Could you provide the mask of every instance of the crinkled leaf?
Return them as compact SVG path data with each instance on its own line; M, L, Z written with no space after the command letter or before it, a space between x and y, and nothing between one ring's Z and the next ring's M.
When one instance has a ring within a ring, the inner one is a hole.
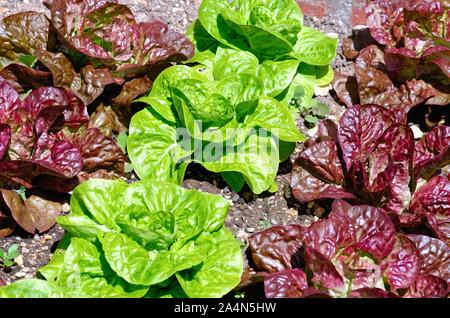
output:
M448 293L448 286L446 281L438 277L430 275L420 275L415 281L408 289L404 297L407 298L444 298Z
M414 161L414 167L416 175L426 179L430 177L440 168L450 163L450 127L446 126L439 126L426 133L415 146Z
M423 235L409 234L408 238L413 241L420 254L421 262L421 275L433 275L441 278L450 283L450 249L447 244L442 241L438 239Z
M17 193L13 191L2 189L1 191L4 200L11 212L11 214L17 223L25 230L30 233L34 234L37 228L41 233L46 231L54 225L57 217L61 212L61 204L56 202L49 201L34 195L23 201Z
M338 43L338 39L327 36L319 31L304 25L298 35L298 39L293 48L293 55L302 62L312 65L322 66L330 64L335 56Z
M420 263L420 254L412 241L406 236L401 234L397 234L395 244L390 254L384 259L380 265L383 270L383 274L392 290L403 289L411 286L419 276L421 264Z
M253 235L249 237L249 247L252 260L258 269L271 273L279 272L283 270L291 269L298 261L297 253L299 252L302 245L302 230L300 226L296 225L288 225L284 226L275 226Z
M32 55L37 49L46 50L49 39L50 27L50 23L45 15L45 14L34 12L22 12L5 17L0 25L0 69L2 69L9 64L19 62L21 58L27 55Z
M235 240L232 234L227 229L223 228L218 231L208 235L199 236L195 241L205 252L205 259L201 265L195 266L188 270L177 273L176 276L185 293L190 297L198 298L203 297L212 297L216 298L224 296L228 292L239 284L242 272L243 264L241 251L239 242ZM220 246L220 248L214 248L214 246Z
M309 288L306 275L302 270L296 268L277 272L265 277L264 282L264 290L266 298L299 298L303 296L303 291Z

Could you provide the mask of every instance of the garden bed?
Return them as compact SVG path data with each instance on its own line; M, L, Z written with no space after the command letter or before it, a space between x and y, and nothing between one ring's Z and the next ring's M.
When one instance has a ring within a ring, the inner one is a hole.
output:
M396 239L401 248L405 245L404 240L410 240L408 239L404 239L404 234L424 234L441 238L439 239L444 240L446 234L445 233L446 229L442 222L439 226L431 222L439 222L430 220L434 220L429 214L420 216L422 224L416 219L415 219L409 223L406 223L410 221L405 221L399 216L400 222L399 220L395 221L396 217L394 211L389 211L391 202L386 203L382 203L376 199L374 199L368 194L371 190L366 193L361 194L353 188L350 189L350 185L344 182L333 180L333 182L338 188L339 195L327 193L327 190L310 189L304 184L299 185L294 183L291 179L291 174L295 177L295 173L304 173L303 170L309 172L316 167L311 168L311 163L306 159L301 156L308 152L308 147L314 147L316 142L319 144L326 141L323 140L329 141L329 138L333 138L331 131L328 130L329 136L320 135L323 134L323 126L318 125L318 121L322 119L327 119L326 124L329 130L329 123L332 122L338 123L344 113L348 109L352 107L359 107L352 100L348 101L348 96L355 92L348 92L344 89L340 90L338 84L335 79L334 87L328 82L324 85L320 87L319 86L315 87L314 94L314 102L310 105L327 105L328 110L325 114L315 113L316 110L303 112L300 116L296 116L295 121L298 131L306 137L311 139L305 143L301 142L297 143L295 148L290 155L288 159L281 163L278 168L275 179L276 187L265 184L260 190L260 184L249 182L246 178L246 183L242 181L244 185L239 187L239 191L234 191L230 185L230 181L228 182L218 173L214 173L208 170L200 164L196 163L191 163L188 167L184 176L183 182L180 182L185 189L192 189L199 190L202 192L217 195L229 201L230 207L224 223L226 228L232 232L235 238L241 242L244 245L249 248L244 256L245 267L241 282L239 286L236 290L242 290L246 291L248 296L252 296L254 291L252 288L256 286L256 295L261 296L262 281L265 281L266 296L271 297L301 297L310 295L329 296L346 297L344 296L378 297L397 296L397 294L392 294L388 287L386 293L383 289L382 293L377 289L382 288L380 284L366 293L359 290L353 294L350 294L351 289L349 289L349 293L348 295L340 291L335 293L334 287L327 287L331 291L323 291L322 285L327 283L324 277L315 277L312 282L310 277L307 282L302 270L298 265L295 270L290 269L291 264L283 264L278 266L272 267L271 262L280 262L282 263L287 260L283 260L276 259L275 255L276 253L267 252L269 255L265 255L266 252L264 244L272 244L271 242L267 242L263 240L277 239L278 239L279 231L285 231L283 229L289 229L295 232L300 230L301 234L291 234L297 237L291 241L288 241L288 236L286 235L280 239L287 239L285 247L282 243L279 247L277 241L273 243L275 249L280 249L280 253L284 253L287 255L279 255L280 258L284 258L289 257L291 262L296 262L297 260L295 254L289 254L294 246L303 253L303 247L299 242L301 237L305 242L302 244L307 244L308 240L314 237L316 228L310 224L314 224L317 228L321 226L318 224L325 224L330 227L329 231L336 231L340 235L340 229L331 228L338 225L333 223L336 218L345 217L341 214L342 209L350 210L354 209L347 203L343 203L340 199L344 198L349 200L353 203L368 203L379 208L374 212L370 209L366 213L371 215L373 219L366 220L365 222L369 223L374 219L378 220L381 219L380 223L373 226L377 228L372 231L381 231L380 228L391 236L392 233L391 241ZM20 281L27 278L32 278L36 277L37 272L40 268L48 263L54 253L59 253L57 247L60 241L63 237L65 233L64 229L57 223L48 230L42 231L42 233L31 234L24 230L17 226L11 235L0 239L0 249L6 250L13 245L18 245L19 257L15 259L15 265L0 272L0 281L4 281L7 285L16 281ZM312 16L313 17L308 16L308 10L304 19L304 25L320 31L331 39L338 37L339 43L335 57L331 63L331 67L336 74L342 74L342 76L351 76L355 73L354 62L354 58L361 53L353 50L347 39L352 33L356 44L355 46L358 46L357 40L370 38L370 34L369 30L359 26L357 30L350 31L351 27L349 21L352 17L349 9L352 5L353 1L342 1L342 5L337 12L331 12L319 18ZM140 22L156 19L160 20L167 24L172 30L182 33L188 32L188 27L197 19L200 3L202 1L196 0L172 0L168 1L152 0L140 0L136 1L120 0L119 3L128 5L131 10L134 14L137 21ZM0 20L5 16L18 12L28 11L30 10L45 13L48 17L50 13L48 9L44 7L41 1L33 0L10 1L0 0ZM437 93L430 93L420 101L410 107L412 108L420 103L420 107L417 107L413 110L418 113L417 117L424 117L428 106L424 106L423 103L429 98L432 100L442 104L447 110L442 107L440 108L433 108L433 112L437 109L437 115L433 114L435 116L439 116L440 122L432 124L435 126L440 125L444 127L448 126L448 106L441 100L449 97L449 92L445 91L440 95ZM128 171L120 178L128 184L132 184L139 180L138 173L141 179L152 179L151 177L147 178L143 178L144 175L149 175L154 176L152 172L145 171L141 166L144 163L140 161L138 151L130 149L130 140L128 140L128 153L129 157L119 156L116 157L119 162L123 165L125 161L131 158L131 162L135 160L136 165L135 168L136 171ZM382 262L387 262L388 265L381 265L386 276L382 278L394 287L396 280L404 279L402 277L395 276L397 272L393 268L400 265L393 260L397 255L392 256L396 252L395 248L400 248L392 242L392 251L377 252L382 254L382 256L376 255L376 262L381 261L381 264L386 264ZM441 296L447 293L442 291L444 277L448 278L450 274L449 272L449 264L448 245L446 252L441 255L440 263L441 269L437 270L441 276L440 276L434 272L427 272L428 276L423 275L419 277L424 280L428 279L431 274L439 276L433 283L433 288L436 288L436 294ZM425 282L419 281L418 274L416 278L405 279L408 283L396 285L391 291L396 293L395 288L399 289L399 293L409 295L413 297L425 296L420 288L420 283L425 284ZM438 169L434 170L432 174L434 176L438 174L445 179L449 172L448 160L448 152L450 148L446 143L449 143L450 138L446 139L442 142L443 146L439 150L433 149L447 154L433 154L439 156L440 160L436 165L439 165ZM46 198L57 202L61 208L61 215L70 215L70 197L71 191L67 194L59 196L52 190L51 192L45 194ZM413 118L409 118L408 126L411 128L416 140L420 139L424 134L431 130L432 127L424 127L424 121L417 121ZM99 102L95 99L103 92L102 91L94 97L90 96L86 96L86 94L80 90L77 93L79 97L89 105L89 112L93 118L93 104L96 108ZM116 145L110 147L115 147L120 146L120 140L122 132L119 129L107 136L108 141ZM178 63L187 58L180 58L181 55L186 54L187 48L182 45L188 46L184 42L183 43L176 53L172 53L171 58ZM125 274L120 276L130 283L134 284L133 288L140 284L141 281L149 282L154 281L148 278L140 280L134 276L128 276ZM194 290L195 288L184 282L185 285L181 284L185 291L189 290L189 296L194 295L198 295L202 296L207 295L205 290L204 293ZM318 168L318 171L313 173L313 177L318 179L322 182L329 179L328 177L322 177L321 173L323 173L323 168ZM381 217L378 213L382 208L391 213L390 215L393 220L392 227L389 219L382 214ZM82 199L78 195L76 200L80 200L81 201L72 205L77 205L77 209L76 213L80 213L80 211L84 211ZM347 160L348 165L348 160L345 153L346 149L338 149L339 156L343 155L344 157L336 159L338 161L343 162ZM162 290L155 289L157 291L147 292L152 295L164 295L164 289L169 287L166 286L162 287L157 287ZM442 203L443 208L439 210L442 215L448 215L448 207L446 199ZM402 234L397 234L394 229L393 231L394 225L399 227L407 224L407 228L404 233L402 229ZM70 218L66 221L62 221L62 225L71 228L77 227ZM312 258L318 262L311 265L313 271L320 272L320 268L313 267L320 263L316 260L324 256L316 255ZM91 186L90 182L86 183L86 190L80 187L79 194L84 196L84 192L88 193ZM131 126L137 131L142 128L132 120L138 121L133 118L131 121ZM173 287L173 291L168 292L171 296L177 295L178 290L177 287ZM308 195L299 194L299 191L305 191L305 193L313 193L317 196L305 197ZM337 256L331 260L331 255L330 257L330 266L341 266L342 264L331 264L331 262L336 262ZM206 67L208 62L203 62L203 56L194 62L200 61L200 64ZM218 233L209 229L208 231L205 227L205 235L214 235L210 233ZM69 46L72 50L72 46L76 46L75 41L72 44L73 39L68 39ZM118 84L117 79L113 79L117 82L111 81L107 84L112 86ZM134 96L139 97L144 95L143 92L147 92L149 88ZM368 247L364 252L377 254ZM115 87L110 93L117 97L117 92ZM27 193L28 198L31 194L35 194L32 190L28 190ZM372 264L368 265L365 263L362 265L359 263L355 266L372 266ZM319 290L316 289L317 286L311 287L311 285L318 282ZM294 280L300 285L292 287L292 285ZM279 286L280 282L290 282L283 286ZM285 142L290 142L294 141L291 136ZM364 243L358 242L352 242L353 246ZM138 289L134 295L142 296ZM345 14L339 15L339 10L344 10ZM395 125L396 123L386 120L386 123ZM330 199L337 199L332 206ZM145 105L138 105L138 109L143 109ZM82 171L87 174L85 176L93 172L91 171ZM345 175L344 177L349 180L353 177ZM111 262L113 269L119 272L121 269L116 269ZM393 173L398 173L398 170L389 170ZM181 281L186 278L180 278L177 273L177 278ZM304 233L308 233L308 226L310 230L309 237ZM308 8L307 3L309 1L305 1L305 9ZM352 53L356 55L352 58L348 57ZM319 135L321 136L316 141L312 141ZM287 291L283 290L286 286L290 286ZM89 177L83 177L79 180L89 179ZM356 262L363 262L365 260L358 259ZM211 291L212 295L219 295L220 291L215 294ZM119 66L118 70L123 71L122 66ZM336 216L327 218L327 214ZM321 270L327 271L330 270L330 267ZM371 104L368 102L361 102L361 104ZM383 117L383 121L387 115L378 115ZM163 68L167 67L170 64L164 64ZM347 85L344 87L350 91L349 86ZM277 227L280 226L284 226L288 225L293 227ZM171 281L170 286L177 283ZM361 191L365 191L365 188L359 184L362 187ZM261 262L254 263L258 258ZM313 64L317 69L319 64ZM270 186L270 190L275 189L275 191L267 191ZM230 244L230 249L233 249L230 242L226 241ZM103 93L104 95L108 95L109 91L105 91L108 93ZM110 169L112 165L109 163L108 169ZM352 283L352 278L350 278L350 287ZM329 63L320 64L320 67ZM47 64L43 63L46 67L50 68ZM133 131L131 131L129 136L133 135ZM349 228L348 231L351 232L353 228ZM400 95L400 100L405 97ZM348 171L344 171L343 174L349 173ZM306 287L301 285L306 282ZM376 103L380 100L376 100L372 103ZM166 119L170 122L170 116ZM399 182L397 179L391 182ZM219 202L216 202L217 206L220 206ZM312 247L315 243L309 243ZM57 259L57 257L53 256L53 260ZM299 260L300 264L305 260ZM173 172L172 173L177 174L179 171ZM344 242L338 242L336 245L340 244ZM151 78L152 81L155 81L155 78ZM102 239L101 243L106 244ZM139 85L144 85L139 81ZM387 245L391 244L390 240L387 244ZM388 260L382 260L382 258L386 258ZM79 232L75 231L72 235ZM362 43L366 46L367 46L367 43ZM364 47L359 47L358 50L359 50ZM172 94L178 94L171 91ZM155 98L162 96L153 96ZM89 127L85 129L94 129ZM128 168L125 164L125 170ZM62 246L66 247L63 242ZM257 56L262 60L261 56ZM78 68L77 71L82 72ZM347 77L346 81L350 81ZM124 85L122 81L120 85ZM338 129L346 129L341 127ZM358 171L355 173L363 173ZM398 191L394 189L392 192ZM254 192L260 193L256 195ZM391 195L389 191L389 199ZM88 234L88 240L94 238L89 238ZM416 259L416 263L420 264ZM257 191L254 191L256 186ZM127 192L124 187L124 192ZM95 60L94 64L98 62ZM144 127L143 130L148 129ZM416 175L411 178L414 179ZM334 211L329 214L331 210ZM441 98L440 101L437 97ZM325 254L322 250L321 253ZM325 262L322 258L321 261ZM65 46L68 43L64 43ZM112 67L109 64L108 67ZM157 115L155 118L159 118ZM411 164L411 170L412 168L412 162ZM211 167L210 170L214 170ZM350 184L353 181L349 181ZM415 189L415 183L413 187ZM259 238L262 241L258 241ZM257 244L263 244L260 246ZM362 247L358 245L360 249ZM230 291L233 288L229 288ZM114 170L113 174L116 173ZM207 197L203 198L206 200ZM395 211L396 207L393 208ZM427 226L424 225L426 222ZM157 104L154 100L153 102ZM360 218L365 218L366 216ZM37 229L40 228L36 226ZM404 266L409 266L408 264ZM140 72L135 70L133 71ZM67 87L62 85L60 86ZM265 243L260 242L264 241Z
M275 194L266 193L261 195L255 195L249 190L238 193L233 192L220 176L215 175L198 166L191 167L187 172L184 186L189 189L196 189L209 193L220 195L233 202L226 223L227 227L234 232L238 239L247 244L248 236L272 226L299 223L309 224L323 215L324 210L319 204L301 205L292 197L289 182L289 178L293 161L298 153L299 147L293 154L290 161L282 165L276 179L279 189ZM0 276L8 283L25 278L35 277L36 271L48 262L59 241L63 235L64 231L58 224L48 232L32 235L20 230L11 236L0 239L0 248L7 249L14 244L19 244L23 262L7 272L1 272ZM189 0L174 0L172 5L164 1L153 0L131 1L119 1L130 6L139 21L159 19L181 32L185 31L190 23L196 19L199 1ZM6 15L31 10L49 14L47 10L40 0L20 1L5 1L1 0L0 5L3 9L0 13ZM347 25L337 23L328 17L314 18L306 17L305 23L320 30L325 33L337 33L341 40L348 35ZM345 108L337 103L328 89L322 95L315 98L331 107L329 118L335 121L342 114ZM352 67L342 54L342 48L340 45L337 56L333 63L333 68L340 70L347 70ZM298 123L299 129L307 135L313 135L315 130L309 130L299 118ZM128 180L132 181L137 179L134 175L129 175ZM169 13L166 8L171 8Z

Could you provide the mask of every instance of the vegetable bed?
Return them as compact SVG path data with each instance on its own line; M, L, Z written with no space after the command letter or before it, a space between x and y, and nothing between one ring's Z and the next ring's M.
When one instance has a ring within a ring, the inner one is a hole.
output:
M356 29L328 17L307 17L295 0L115 1L43 0L22 5L1 0L0 45L0 267L0 297L215 297L306 298L310 297L405 298L448 297L450 274L450 126L450 4L447 0L407 1L367 0L364 8L367 24Z

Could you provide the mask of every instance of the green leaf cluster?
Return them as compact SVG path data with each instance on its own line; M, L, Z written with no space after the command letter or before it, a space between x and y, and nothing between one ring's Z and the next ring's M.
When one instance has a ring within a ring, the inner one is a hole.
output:
M210 69L213 61L220 64L214 71L214 76L228 74L238 74L244 72L250 72L256 75L261 80L265 94L285 103L295 110L309 108L316 86L325 86L331 83L334 75L330 64L336 54L338 39L328 36L313 28L304 25L302 12L295 0L235 0L230 3L228 0L203 0L199 12L199 18L191 26L188 32L188 36L196 46L196 54L188 63L198 63ZM227 48L225 54L221 48Z
M199 163L209 170L221 174L235 191L240 191L246 182L254 193L260 193L272 187L280 162L286 159L297 141L304 140L299 132L289 108L284 104L265 94L262 83L258 76L250 71L238 74L229 74L222 61L230 50L221 48L209 72L202 67L174 66L163 71L155 81L151 93L138 101L148 103L148 107L135 115L131 120L127 148L135 171L141 179L150 179L176 183L182 183L187 165L191 162ZM184 132L187 137L180 141L180 131Z
M58 217L58 222L67 233L48 265L40 269L39 273L44 279L23 280L0 288L0 297L74 297L81 298L104 297L220 297L229 292L239 283L243 268L243 263L240 244L223 225L230 203L221 197L192 190L187 190L173 184L149 181L142 181L130 184L120 181L98 180L87 181L75 189L71 199L71 214Z

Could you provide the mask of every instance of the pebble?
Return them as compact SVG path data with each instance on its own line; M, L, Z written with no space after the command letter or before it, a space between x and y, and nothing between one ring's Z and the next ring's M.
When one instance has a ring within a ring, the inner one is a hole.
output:
M28 245L24 242L21 242L20 245L22 247L24 247Z
M314 93L316 96L320 96L324 97L327 96L329 92L332 88L331 83L330 85L324 86L323 87L317 86L315 89Z
M277 225L279 223L275 220L271 220L271 224L273 225Z
M411 125L410 127L413 132L415 140L416 139L420 139L423 135L423 133L418 126L414 125Z
M45 236L44 234L44 239L47 240L51 240L54 238L50 235L46 234Z
M237 202L239 199L239 195L235 194L232 198L233 203L234 202Z
M236 233L236 238L242 242L246 243L248 240L248 236L249 236L244 230L240 229L238 229Z
M22 278L26 276L26 273L20 271L16 273L15 274L14 276L18 278Z
M14 259L15 263L19 266L22 266L23 264L23 257L24 256L20 255Z
M64 203L62 206L62 211L65 212L69 212L70 210L70 205L68 203Z
M255 228L251 227L249 227L245 230L249 233L251 233L255 232Z

